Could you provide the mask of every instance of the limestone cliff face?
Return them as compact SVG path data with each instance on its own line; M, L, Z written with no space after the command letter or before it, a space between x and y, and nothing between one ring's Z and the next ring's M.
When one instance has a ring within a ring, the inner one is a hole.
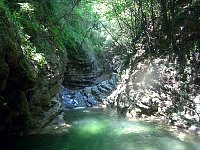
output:
M93 62L85 61L81 61L75 60L77 61L69 61L67 64L66 69L64 74L64 78L63 85L68 88L71 89L79 89L84 88L91 85L95 84L95 81L99 75L100 76L103 72L102 69L97 69Z
M46 39L42 42L36 41L40 39L35 35L41 34L42 31L38 31L36 30L32 33L28 32L32 29L26 27L26 31L21 28L25 28L21 23L20 28L16 20L12 20L14 19L6 5L1 2L0 11L0 133L2 132L17 135L25 133L27 129L34 129L42 127L49 120L59 111L59 107L56 111L52 111L48 116L44 113L49 111L56 103L51 101L53 98L55 101L55 97L59 91L62 81L65 65L67 58L66 51L58 46L56 42L50 39ZM26 53L31 46L35 48L36 52L31 57ZM38 48L43 49L43 53L37 51ZM48 47L43 46L41 45L45 42ZM28 39L24 39L25 35L30 37ZM30 42L34 39L36 42ZM46 120L42 120L46 116Z
M199 6L194 5L187 8L183 13L179 14L175 17L176 22L174 26L176 29L174 35L177 39L174 42L174 49L170 47L170 43L161 35L165 35L162 30L156 29L153 33L147 28L148 34L142 36L135 44L135 51L132 55L129 62L128 68L122 76L122 83L117 90L117 94L114 98L119 113L124 116L127 115L133 117L145 117L153 115L165 117L169 119L171 123L181 127L187 127L200 119L199 116L198 105L199 97L200 58L199 47L200 43L199 38L199 23L197 15L185 15L188 14L197 14L199 11ZM155 41L147 38L152 34L158 34Z

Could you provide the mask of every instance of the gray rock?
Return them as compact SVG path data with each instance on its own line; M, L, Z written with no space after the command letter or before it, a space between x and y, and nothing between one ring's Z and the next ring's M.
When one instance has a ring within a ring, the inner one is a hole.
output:
M99 85L98 88L99 91L104 94L108 94L110 92L108 90L101 85Z
M113 84L112 84L108 81L105 81L101 83L100 86L108 91L114 90L112 89L116 86Z
M107 98L112 90L115 89L112 87L115 87L114 83L114 81L112 86L108 80L102 82L97 85L84 88L83 89L72 92L70 92L70 90L66 88L63 88L60 92L60 96L62 100L63 104L64 107L68 109L74 109L83 108L87 107L100 106L100 101L107 99Z
M92 95L88 97L87 101L93 106L97 106L99 104L97 100L94 96L92 96Z
M192 134L197 134L198 131L200 131L200 127L199 127L196 125L191 125L189 129L187 130Z
M197 95L194 100L194 102L196 106L196 112L200 114L200 95Z

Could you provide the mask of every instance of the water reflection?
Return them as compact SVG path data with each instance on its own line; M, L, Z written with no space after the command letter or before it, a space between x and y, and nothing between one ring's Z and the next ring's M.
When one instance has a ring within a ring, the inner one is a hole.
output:
M181 141L177 138L173 136L169 133L163 128L152 123L136 122L126 120L122 118L118 118L116 114L111 111L100 109L91 109L87 110L79 110L71 112L66 116L67 123L71 124L71 127L68 132L64 132L57 134L49 134L33 136L18 140L15 144L15 149L38 150L199 150L200 144L195 146L194 144L189 143Z

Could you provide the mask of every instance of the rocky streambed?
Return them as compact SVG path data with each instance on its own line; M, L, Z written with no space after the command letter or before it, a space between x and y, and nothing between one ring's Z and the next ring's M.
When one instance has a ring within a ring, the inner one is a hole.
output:
M46 116L48 116L53 113L52 112L56 111L57 116L54 116L54 119L53 119L49 122L44 125L45 131L52 131L52 127L63 127L67 126L67 125L64 119L67 110L75 110L84 109L88 107L110 107L113 102L108 100L110 97L117 88L119 80L119 77L113 73L112 77L111 77L106 80L102 81L97 84L89 86L76 90L67 88L63 86L61 89L59 94L56 98L52 99L52 104L53 102L55 107L54 107L49 111L48 111Z
M115 75L113 75L110 79L103 81L96 85L86 87L82 89L73 91L67 88L63 87L60 93L60 98L61 98L64 110L69 109L78 109L88 107L102 106L109 95L111 95L112 91L115 90L118 82L118 77Z

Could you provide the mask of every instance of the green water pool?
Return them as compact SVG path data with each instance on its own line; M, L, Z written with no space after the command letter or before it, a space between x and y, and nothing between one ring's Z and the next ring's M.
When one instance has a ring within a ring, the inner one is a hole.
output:
M149 123L134 121L129 121L128 119L122 118L117 117L114 111L112 111L105 109L86 109L82 110L79 110L67 112L66 116L66 120L70 127L65 130L63 128L59 130L51 131L41 134L18 139L13 142L12 148L15 150L200 150L200 142L191 142L182 141L172 135L163 127L159 126L154 123Z

